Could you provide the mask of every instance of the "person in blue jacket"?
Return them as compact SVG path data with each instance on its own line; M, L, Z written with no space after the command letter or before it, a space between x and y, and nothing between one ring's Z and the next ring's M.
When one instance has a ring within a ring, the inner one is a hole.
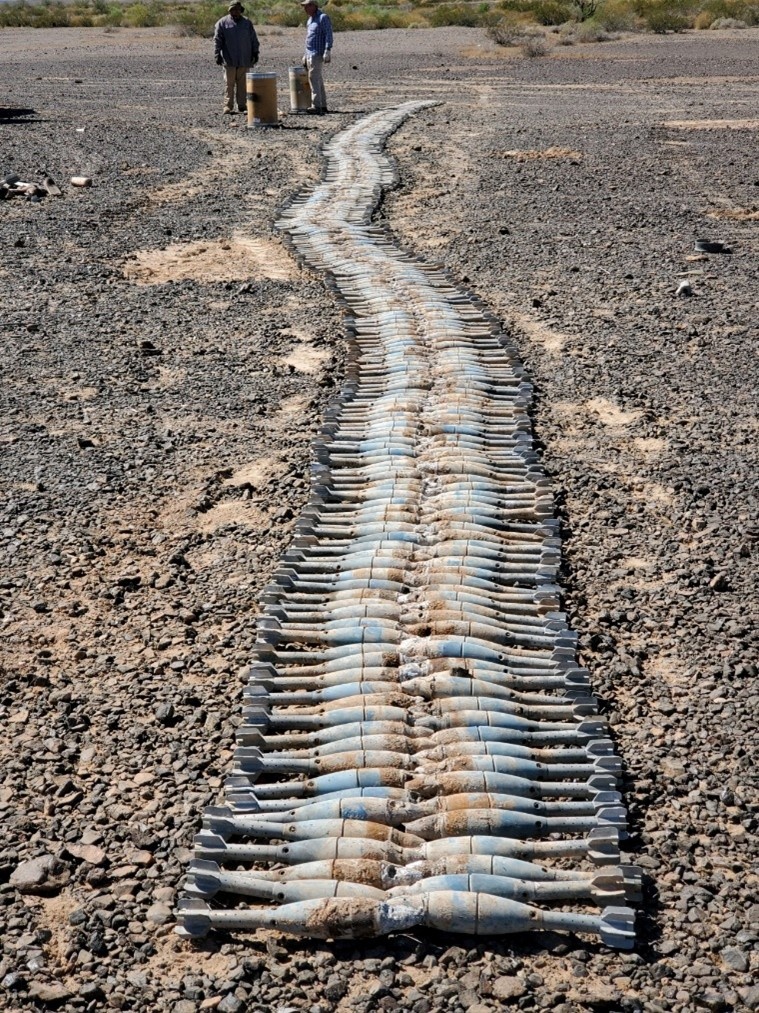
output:
M327 112L327 103L323 77L323 66L330 63L333 40L333 33L330 19L319 7L316 0L301 0L301 5L308 16L305 46L304 65L307 70L311 94L311 108L307 111L313 114L322 115Z
M244 16L244 6L237 0L233 0L228 7L228 14L217 22L214 29L214 48L216 64L224 67L225 77L225 99L224 114L235 114L235 98L240 112L246 112L246 74L259 60L259 41L252 22Z

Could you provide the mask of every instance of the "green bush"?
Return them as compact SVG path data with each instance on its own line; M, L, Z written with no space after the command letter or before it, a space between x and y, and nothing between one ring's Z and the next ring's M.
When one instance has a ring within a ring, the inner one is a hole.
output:
M441 0L329 0L327 9L336 31L391 28L460 26L485 28L499 45L514 45L516 26L532 23L544 26L588 24L583 33L568 29L556 37L560 45L582 40L601 41L604 33L641 29L657 32L681 31L694 26L700 28L759 25L759 0ZM52 0L32 4L25 0L4 3L0 0L0 27L127 27L177 26L186 34L209 37L217 20L226 12L226 0L74 0L70 3ZM255 24L301 28L305 21L301 7L293 0L247 0L248 12Z
M521 23L511 19L502 19L496 23L488 25L486 32L487 36L498 45L507 47L516 45L522 35L523 28Z
M101 22L104 26L112 28L121 27L124 12L122 7L116 4L112 4L109 9L107 14L103 18Z
M213 2L203 2L190 5L184 9L178 11L172 21L182 28L187 34L208 38L212 37L215 22L227 12L224 4Z
M59 27L66 27L69 23L69 13L66 7L61 3L53 3L45 2L37 10L37 22L35 27L42 27L46 28Z
M601 42L610 41L612 37L607 30L594 19L590 19L581 23L576 26L575 37L577 42L582 43Z
M592 20L602 28L609 32L632 31L637 27L638 20L635 11L631 8L629 0L605 0Z
M155 9L143 3L139 2L126 8L123 15L122 24L128 27L153 27L159 23Z
M645 28L654 33L680 32L684 31L693 25L694 18L688 0L635 0L635 9L642 19Z
M558 0L536 0L532 7L531 13L537 23L545 26L560 25L573 18L574 10L573 5L563 3Z
M727 19L732 19L745 22L745 24L751 26L759 24L759 3L753 0L707 0L699 6L701 13L711 15L710 25L716 20Z
M429 20L432 27L460 26L465 27L475 27L479 24L480 16L475 9L463 3L451 4L446 3L439 6L430 13Z
M549 46L544 36L542 35L533 35L525 36L520 44L520 49L524 57L531 58L543 57L549 52Z
M573 6L575 7L578 20L583 21L590 19L596 14L601 4L602 0L573 0Z
M296 5L287 4L273 8L265 17L258 19L262 23L284 27L295 27L305 23L305 19L303 13L302 8ZM335 19L340 12L335 11Z

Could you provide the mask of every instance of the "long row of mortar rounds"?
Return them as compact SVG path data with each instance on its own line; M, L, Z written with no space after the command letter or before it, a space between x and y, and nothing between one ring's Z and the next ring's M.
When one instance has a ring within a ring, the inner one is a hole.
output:
M616 864L625 815L614 787L619 768L575 653L576 640L558 609L559 548L550 492L534 448L527 414L532 392L514 350L474 299L454 288L444 274L395 249L384 233L369 224L372 210L395 174L381 150L385 137L423 103L370 116L328 144L325 180L282 214L292 247L308 264L331 275L352 315L349 361L342 396L330 405L315 450L312 497L278 572L261 598L264 609L233 769L226 782L228 805L207 809L179 911L180 932L199 936L212 927L271 927L310 936L368 936L422 924L455 932L498 933L545 927L595 932L613 946L633 945L633 912L616 904L635 898L640 886L637 870ZM535 903L578 899L602 907L601 915L547 910ZM557 857L590 859L607 869L559 869L537 864ZM210 906L217 896L228 904L252 897L270 904L234 908Z

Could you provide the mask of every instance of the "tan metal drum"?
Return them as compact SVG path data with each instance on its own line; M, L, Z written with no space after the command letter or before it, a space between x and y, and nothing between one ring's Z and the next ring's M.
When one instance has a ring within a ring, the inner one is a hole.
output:
M310 89L307 71L304 67L299 65L289 67L289 87L291 112L305 112L310 106Z
M257 73L249 72L246 75L247 109L248 126L271 125L277 124L279 120L277 105L277 73Z

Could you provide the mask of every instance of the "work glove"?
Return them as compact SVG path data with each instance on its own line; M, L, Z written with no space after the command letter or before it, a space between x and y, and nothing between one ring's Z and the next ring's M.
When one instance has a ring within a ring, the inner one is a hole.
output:
M223 65L223 58L221 54L217 54L215 60L216 64L220 66Z
M324 64L329 64L331 61L331 50L325 50L324 54L323 59Z

